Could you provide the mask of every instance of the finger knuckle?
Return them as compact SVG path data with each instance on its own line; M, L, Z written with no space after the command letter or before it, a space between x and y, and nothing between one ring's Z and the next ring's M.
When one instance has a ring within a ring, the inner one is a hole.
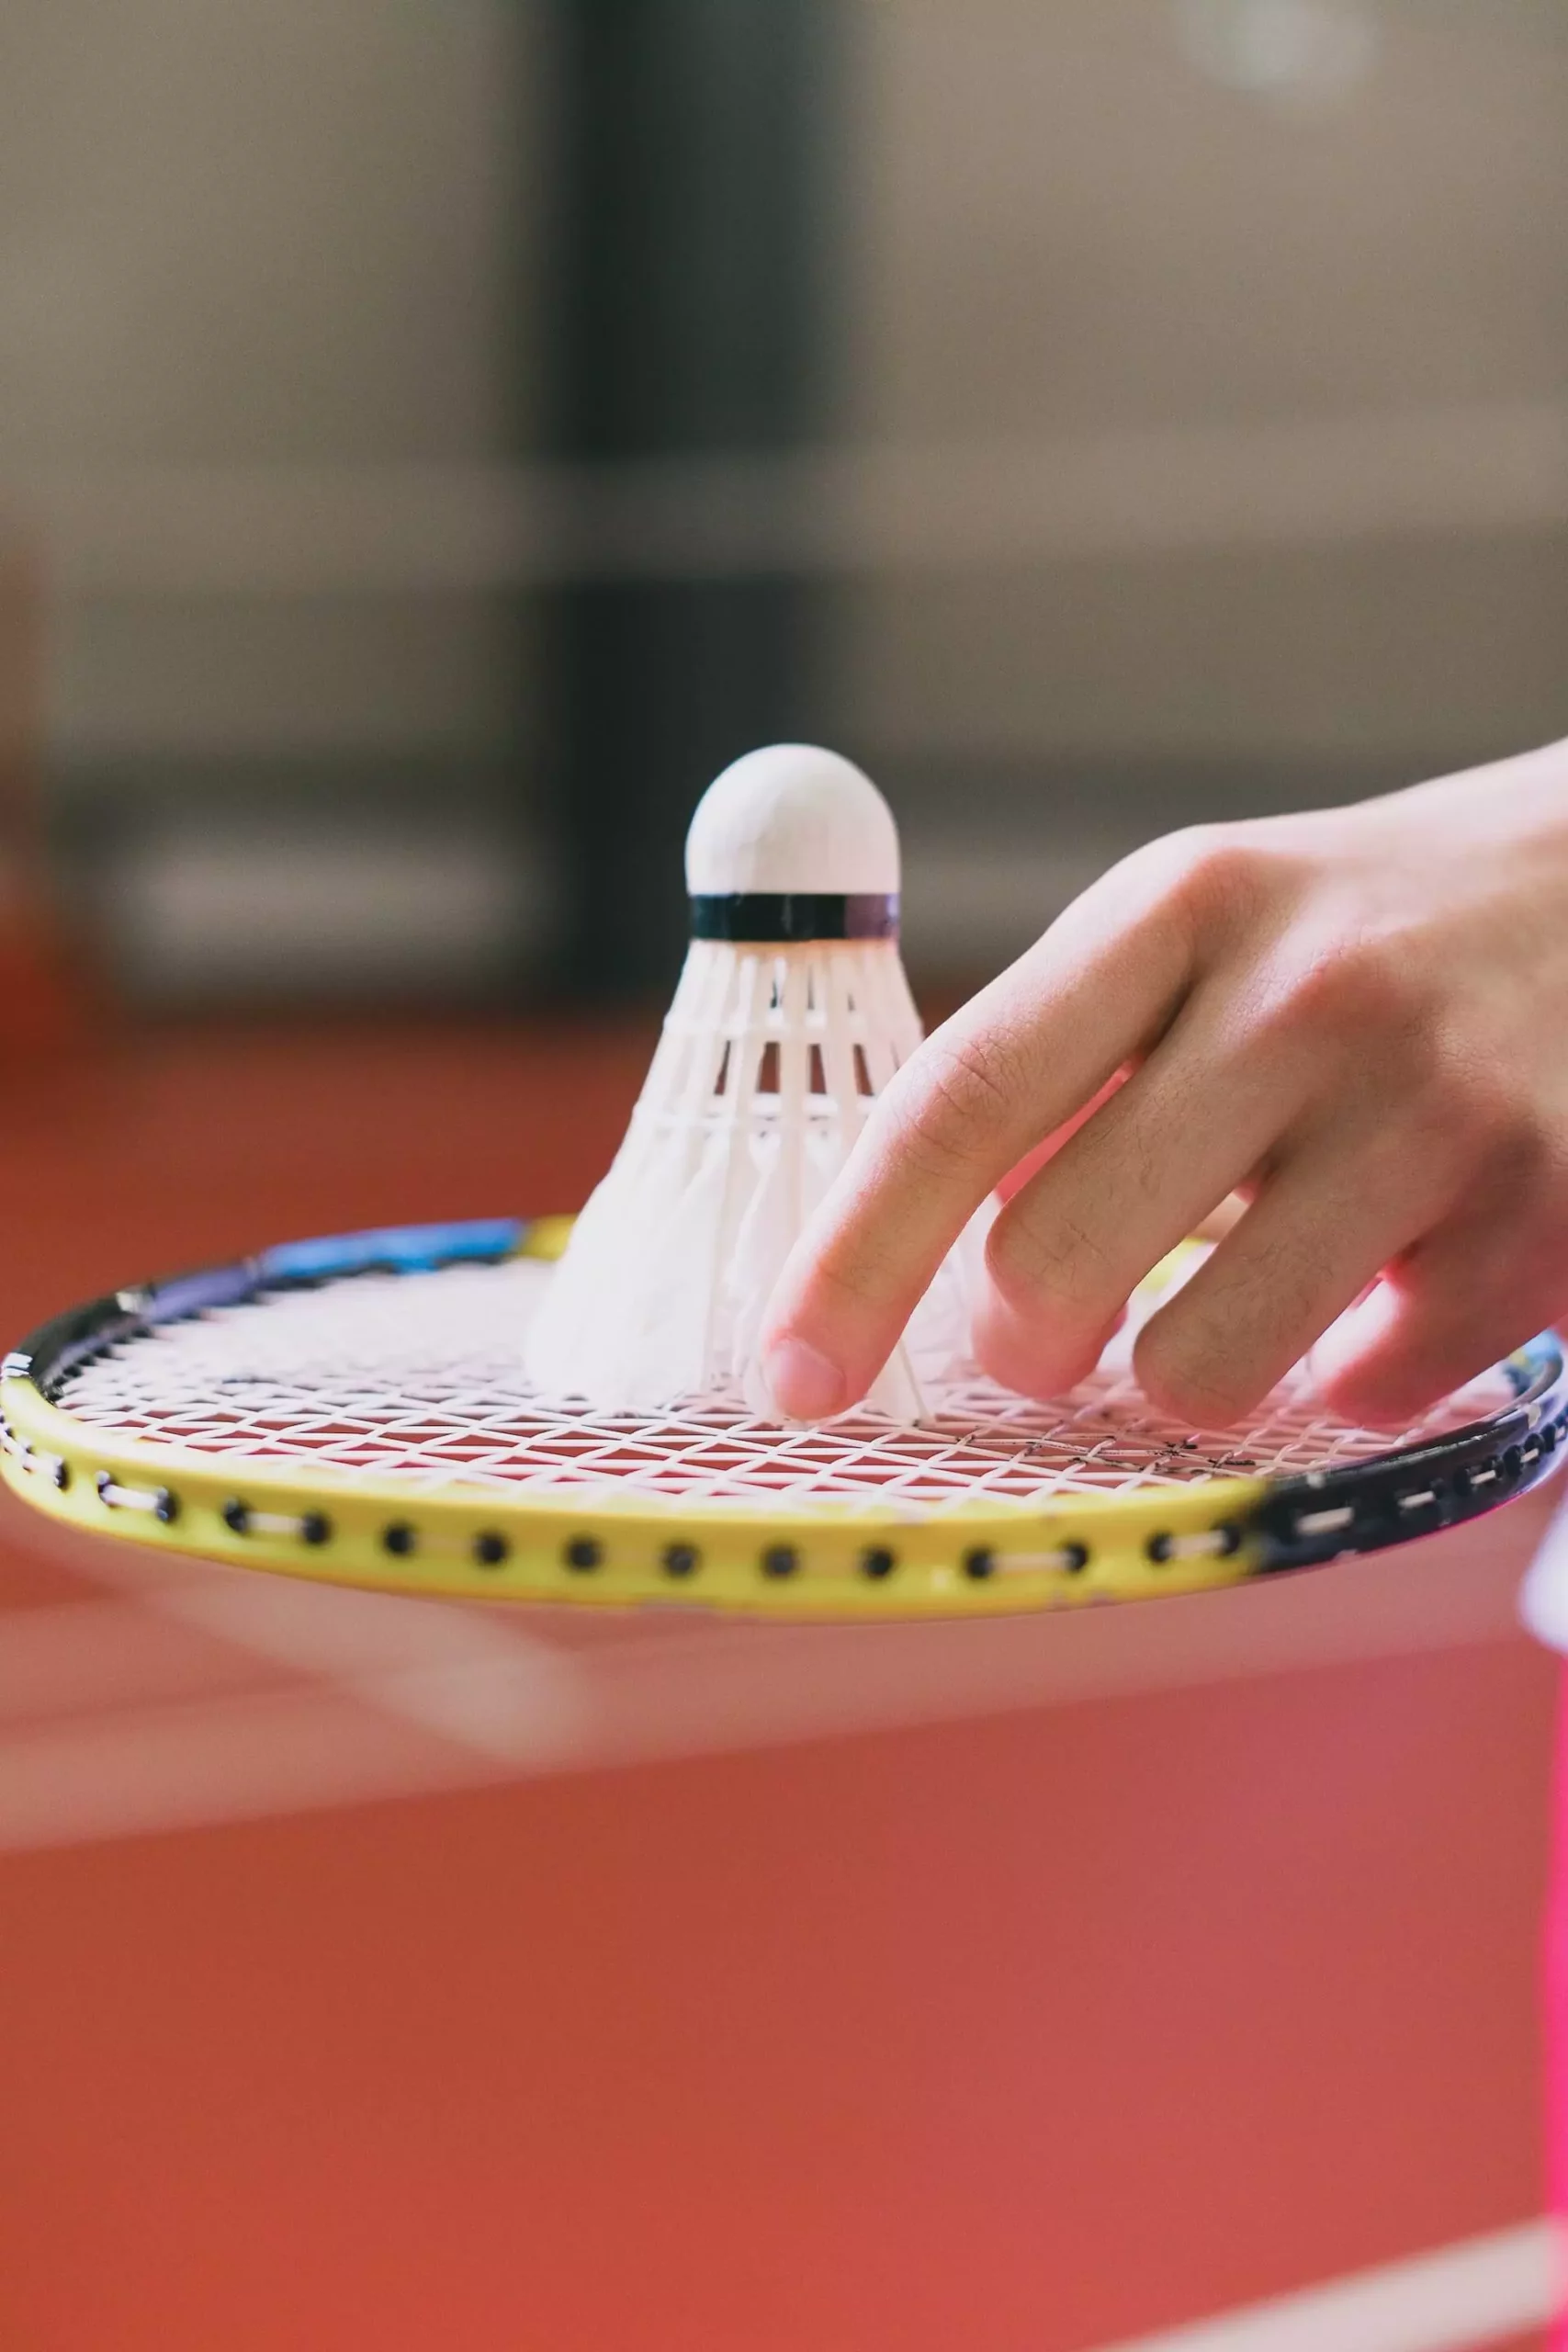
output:
M1197 917L1209 923L1252 915L1276 891L1290 865L1281 849L1270 842L1265 831L1252 824L1199 824L1176 831L1143 853L1149 873Z
M1259 1401L1256 1387L1238 1361L1199 1333L1162 1329L1158 1317L1141 1333L1134 1351L1134 1372L1141 1385L1155 1403L1200 1428L1227 1428L1241 1419Z
M814 1274L820 1306L836 1323L881 1311L894 1284L894 1270L874 1239L861 1239L858 1247L841 1247L820 1260Z
M1293 1040L1325 1041L1359 1050L1393 1041L1405 1046L1418 1035L1435 1002L1431 984L1416 959L1395 944L1379 939L1334 943L1292 961L1276 981L1271 999L1272 1023Z
M1450 1158L1521 1160L1534 1159L1533 1123L1504 1077L1471 1056L1437 1047L1430 1055L1419 1080L1416 1137L1422 1148Z
M992 1041L965 1037L944 1038L938 1033L899 1076L887 1098L888 1112L903 1155L916 1172L943 1177L975 1160L977 1143L1010 1123L1015 1114L1019 1091L1017 1075L1005 1050Z
M1517 1214L1568 1221L1568 1139L1540 1115L1535 1104L1506 1097L1479 1116L1472 1131L1473 1143L1498 1192L1512 1203Z
M1005 1300L1016 1308L1103 1306L1107 1285L1115 1286L1106 1244L1081 1217L1059 1207L1053 1209L1023 1199L1001 1214L987 1234L985 1250L986 1273Z
M1517 1198L1562 1198L1568 1188L1568 1138L1559 1134L1528 1071L1489 1041L1459 1024L1413 1044L1413 1148L1506 1185Z

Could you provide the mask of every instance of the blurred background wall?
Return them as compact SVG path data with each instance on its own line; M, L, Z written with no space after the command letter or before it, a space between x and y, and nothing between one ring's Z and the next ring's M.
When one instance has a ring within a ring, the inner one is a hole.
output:
M538 220L535 14L527 7L394 0L265 0L253 10L208 9L194 0L17 0L6 9L0 82L0 511L39 532L51 611L48 767L65 856L102 922L125 985L156 998L501 989L548 908L526 837L536 696L526 633L497 595L429 564L395 567L332 544L334 500L363 477L375 502L400 481L505 458L521 433L536 378L533 242Z
M905 824L909 960L930 978L983 978L1124 847L1190 819L1353 796L1568 730L1568 12L1548 0L607 0L591 41L568 0L355 0L213 12L188 0L10 0L0 71L0 530L44 583L41 772L63 877L128 996L161 1006L337 998L504 1001L589 986L597 923L613 992L657 991L677 946L680 823L715 764L770 732L818 733L863 759Z

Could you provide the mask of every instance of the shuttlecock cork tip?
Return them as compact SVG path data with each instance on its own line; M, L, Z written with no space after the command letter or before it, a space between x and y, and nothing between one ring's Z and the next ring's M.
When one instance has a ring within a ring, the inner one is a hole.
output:
M824 748L801 744L776 744L747 753L723 771L705 792L693 818L686 842L686 882L693 899L831 895L896 899L899 888L899 847L895 820L880 791L853 763Z

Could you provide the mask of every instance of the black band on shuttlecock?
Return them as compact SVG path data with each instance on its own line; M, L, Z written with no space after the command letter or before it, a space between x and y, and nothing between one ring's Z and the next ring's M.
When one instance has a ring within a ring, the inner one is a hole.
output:
M815 941L894 939L899 934L899 897L894 894L791 893L694 895L689 899L691 937L739 943L801 944Z

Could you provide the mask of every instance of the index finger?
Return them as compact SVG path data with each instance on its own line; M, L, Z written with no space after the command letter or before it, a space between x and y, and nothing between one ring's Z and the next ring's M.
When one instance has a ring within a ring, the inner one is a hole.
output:
M789 1257L765 1318L761 1350L762 1374L779 1409L789 1419L818 1419L847 1408L868 1390L948 1251L988 1193L1031 1148L1084 1107L1122 1065L1168 1026L1193 977L1195 948L1181 893L1171 890L1169 862L1141 854L1100 879L1027 953L924 1042L875 1104L848 1163Z

